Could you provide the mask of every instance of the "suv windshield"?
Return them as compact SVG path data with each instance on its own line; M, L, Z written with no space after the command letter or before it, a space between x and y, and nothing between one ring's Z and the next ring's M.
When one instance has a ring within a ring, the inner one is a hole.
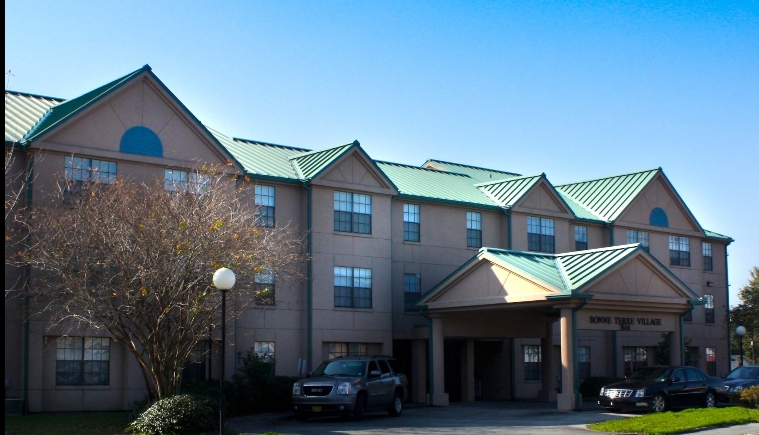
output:
M366 361L335 360L330 361L324 362L314 371L312 375L317 377L320 376L362 376L366 373Z
M650 368L644 368L636 371L626 378L629 380L634 381L657 382L666 382L669 374L669 369L665 367L652 367Z
M729 379L759 379L759 367L739 367L729 373L726 377Z

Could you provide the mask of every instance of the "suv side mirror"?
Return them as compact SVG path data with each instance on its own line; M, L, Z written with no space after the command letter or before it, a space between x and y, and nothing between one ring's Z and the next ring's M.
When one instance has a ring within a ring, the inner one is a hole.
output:
M379 377L381 376L381 372L378 370L372 370L371 372L370 370L369 376L370 378Z

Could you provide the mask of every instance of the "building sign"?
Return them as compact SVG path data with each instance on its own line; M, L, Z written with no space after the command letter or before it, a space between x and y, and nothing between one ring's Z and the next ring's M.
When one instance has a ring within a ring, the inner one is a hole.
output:
M578 325L578 329L584 329L634 331L674 331L677 319L675 314L662 313L655 316L651 316L643 313L625 312L617 312L594 310L580 310L577 317Z

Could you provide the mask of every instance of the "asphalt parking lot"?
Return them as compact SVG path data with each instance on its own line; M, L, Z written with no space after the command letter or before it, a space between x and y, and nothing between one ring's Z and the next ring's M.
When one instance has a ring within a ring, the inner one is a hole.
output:
M386 412L369 414L360 422L331 418L317 419L303 422L281 415L250 416L231 419L228 424L241 434L260 434L271 431L285 435L348 434L353 435L388 434L416 435L483 434L487 435L568 434L597 435L601 433L587 430L584 425L605 420L636 417L631 414L611 414L591 402L584 402L584 411L566 412L557 411L555 403L515 402L502 402L491 402L454 403L449 408L429 407L413 407L405 409L400 418L389 417ZM759 433L759 423L697 432L701 435L734 435Z

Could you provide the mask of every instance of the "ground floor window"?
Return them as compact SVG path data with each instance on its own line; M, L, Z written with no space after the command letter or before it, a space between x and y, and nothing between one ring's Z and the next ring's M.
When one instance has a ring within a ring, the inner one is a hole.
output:
M542 380L541 355L541 345L525 345L523 348L524 359L525 381L537 380Z
M363 356L367 355L367 343L329 343L329 359L333 359L338 357L342 357Z
M579 346L578 351L578 365L579 379L584 379L590 377L590 346Z
M109 385L110 338L97 337L62 337L57 340L56 347L56 385Z
M706 347L706 371L709 376L717 376L716 355L715 348Z
M623 347L624 361L625 362L624 367L625 376L627 376L639 369L647 366L647 358L648 360L647 349L644 347Z
M209 341L199 341L191 352L182 373L182 380L198 382L207 380L207 376L206 361L209 349Z
M273 361L275 357L275 343L272 341L256 341L254 346L254 350L256 354L261 360L269 362Z

